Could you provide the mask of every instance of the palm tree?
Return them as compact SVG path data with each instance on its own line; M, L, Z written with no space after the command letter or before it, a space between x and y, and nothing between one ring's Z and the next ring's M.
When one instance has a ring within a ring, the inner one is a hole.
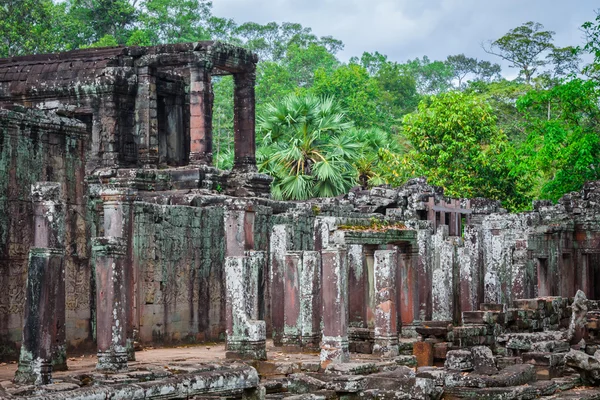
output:
M404 137L376 128L370 128L368 129L353 129L349 134L350 140L360 145L359 156L353 163L357 171L357 178L361 187L365 188L373 186L392 183L395 180L390 175L390 169L383 157L383 152L389 153L399 156L408 152L410 144Z
M360 144L355 142L349 135L345 135L352 127L353 123L347 120L345 112L332 97L319 97L312 95L289 95L280 102L267 105L257 119L257 128L263 134L262 142L257 151L258 170L273 176L272 194L275 199L302 200L314 197L332 197L346 192L355 184L356 170L352 164L359 157Z

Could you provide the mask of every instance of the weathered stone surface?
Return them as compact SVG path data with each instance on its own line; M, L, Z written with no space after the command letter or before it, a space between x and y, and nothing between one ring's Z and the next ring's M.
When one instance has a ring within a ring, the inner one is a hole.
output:
M485 346L476 346L471 348L472 359L474 372L480 374L485 374L490 375L494 374L498 372L494 356L490 348Z
M600 352L596 352L594 356L590 356L581 351L576 350L572 350L564 355L564 361L566 365L573 368L580 373L584 382L597 386L600 385Z
M417 362L417 366L421 367L424 366L433 366L434 355L433 348L433 344L426 342L415 342L413 345L413 354L415 357Z
M444 365L446 369L453 371L469 371L473 370L473 354L468 350L452 350L447 352L446 356L446 360Z
M464 374L460 372L450 372L446 375L445 382L445 387L449 388L456 387L492 388L499 387L507 387L523 385L535 380L535 369L533 365L517 364L506 368L495 375L485 375L474 373Z

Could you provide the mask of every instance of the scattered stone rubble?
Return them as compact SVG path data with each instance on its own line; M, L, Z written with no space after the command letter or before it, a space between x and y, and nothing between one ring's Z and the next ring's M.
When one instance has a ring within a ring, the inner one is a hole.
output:
M222 396L318 399L344 398L461 399L600 398L599 390L581 385L599 385L600 247L600 182L588 182L581 191L565 195L557 204L535 201L532 211L509 215L498 202L485 199L451 199L419 177L398 188L357 189L337 198L292 203L269 199L270 177L257 173L255 158L254 79L257 56L240 48L213 41L162 46L94 49L0 60L0 218L0 360L20 360L14 384L1 386L0 398L178 398ZM193 343L226 340L226 357L246 364L185 367L173 376L129 370L137 349L146 345ZM227 74L234 77L234 168L229 172L212 167L212 76ZM52 372L67 368L67 354L72 350L97 352L96 375L52 385ZM266 344L270 337L281 352L312 354L315 360L303 366L271 362Z

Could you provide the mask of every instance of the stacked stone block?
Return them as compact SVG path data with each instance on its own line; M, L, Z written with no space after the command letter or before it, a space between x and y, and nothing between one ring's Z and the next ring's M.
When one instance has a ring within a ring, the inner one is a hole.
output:
M426 357L431 360L431 365L443 365L447 357L447 353L454 348L454 344L452 343L453 327L451 321L429 321L421 323L423 324L415 329L420 336L420 341L425 344L416 344L416 346L420 351L424 351L431 352L431 356Z
M567 328L571 314L567 298L559 297L543 297L545 298L525 299L521 299L513 301L513 307L506 310L506 327L508 331L515 332L532 332L552 330L557 330L560 328Z
M496 337L504 330L505 315L502 311L504 307L500 304L482 303L479 311L466 311L462 313L462 326L455 327L452 333L454 345L458 347L469 347L485 345L488 346L494 346L496 342Z

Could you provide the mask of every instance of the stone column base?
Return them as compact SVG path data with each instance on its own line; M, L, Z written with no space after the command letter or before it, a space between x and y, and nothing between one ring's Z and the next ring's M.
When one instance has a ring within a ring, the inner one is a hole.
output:
M126 349L121 350L123 351L98 351L97 355L98 361L97 360L96 370L100 371L115 372L122 372L128 370L128 353Z
M401 338L416 338L420 335L415 331L417 327L421 326L421 322L417 321L407 325L402 325L401 330L401 332L399 336Z
M301 340L302 351L308 353L319 352L320 350L320 334L316 334L315 335L307 336L302 335Z
M18 368L15 374L14 383L42 385L49 384L52 382L52 364L48 361L44 361L40 358L34 359L36 360L29 359L21 353L21 357L19 360Z
M373 354L377 354L383 357L388 358L393 358L399 355L398 339L396 335L387 337L376 337L374 341Z
M266 349L266 345L265 340L255 341L232 341L228 340L227 345L226 358L229 359L260 360L267 360Z
M347 339L328 337L323 337L320 347L321 350L320 355L320 360L321 368L325 369L330 363L343 363L349 361L349 356L348 341Z

